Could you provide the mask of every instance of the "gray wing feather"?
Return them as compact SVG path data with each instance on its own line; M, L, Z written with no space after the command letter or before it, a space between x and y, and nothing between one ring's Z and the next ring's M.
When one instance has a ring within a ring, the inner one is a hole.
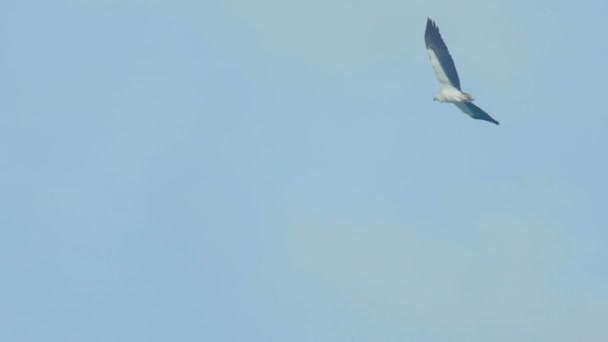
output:
M446 75L453 86L459 90L461 90L460 81L455 65L446 45L443 40L436 24L429 18L427 18L427 24L425 34L425 42L427 49L433 50Z
M494 119L487 113L483 110L471 102L463 102L459 103L454 103L460 110L470 116L474 119L487 121L499 125L499 122Z

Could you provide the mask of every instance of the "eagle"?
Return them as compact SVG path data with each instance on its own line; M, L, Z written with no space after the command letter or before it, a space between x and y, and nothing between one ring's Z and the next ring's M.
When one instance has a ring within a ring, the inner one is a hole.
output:
M462 91L458 74L453 60L435 22L428 17L425 33L425 43L432 67L440 84L440 93L433 100L443 103L445 102L452 103L457 106L460 110L474 119L488 121L499 126L499 122L494 119L487 113L473 103L474 99L469 93Z

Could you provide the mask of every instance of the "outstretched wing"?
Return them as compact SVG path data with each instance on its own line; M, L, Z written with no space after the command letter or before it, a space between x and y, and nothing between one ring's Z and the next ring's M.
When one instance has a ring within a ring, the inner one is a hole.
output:
M441 85L444 86L452 86L461 91L459 77L453 60L449 52L447 47L442 38L438 28L434 22L429 18L427 18L427 24L425 34L425 42L428 54L429 54L431 64Z
M459 103L454 103L460 110L470 116L474 119L483 120L491 122L499 126L499 122L494 119L488 114L483 110L471 102L457 102Z

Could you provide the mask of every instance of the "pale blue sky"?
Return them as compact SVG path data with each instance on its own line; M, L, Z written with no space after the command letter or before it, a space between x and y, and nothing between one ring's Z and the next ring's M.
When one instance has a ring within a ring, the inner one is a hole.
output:
M606 42L608 1L376 1L314 0L134 1L0 1L0 341L129 341L608 341L608 259L607 178L608 118L605 110L608 46ZM423 35L427 16L436 20L456 62L463 86L501 125L472 120L452 105L432 102L439 88L425 52Z

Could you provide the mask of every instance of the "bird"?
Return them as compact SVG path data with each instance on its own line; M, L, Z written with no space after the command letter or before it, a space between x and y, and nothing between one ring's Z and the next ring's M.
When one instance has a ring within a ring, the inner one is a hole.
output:
M470 94L462 91L458 74L453 60L446 45L443 40L438 27L432 19L428 18L425 33L425 43L431 65L440 84L440 92L438 96L434 97L433 101L452 103L457 106L460 110L474 119L487 121L499 125L499 122L494 119L487 113L473 103L474 97Z

